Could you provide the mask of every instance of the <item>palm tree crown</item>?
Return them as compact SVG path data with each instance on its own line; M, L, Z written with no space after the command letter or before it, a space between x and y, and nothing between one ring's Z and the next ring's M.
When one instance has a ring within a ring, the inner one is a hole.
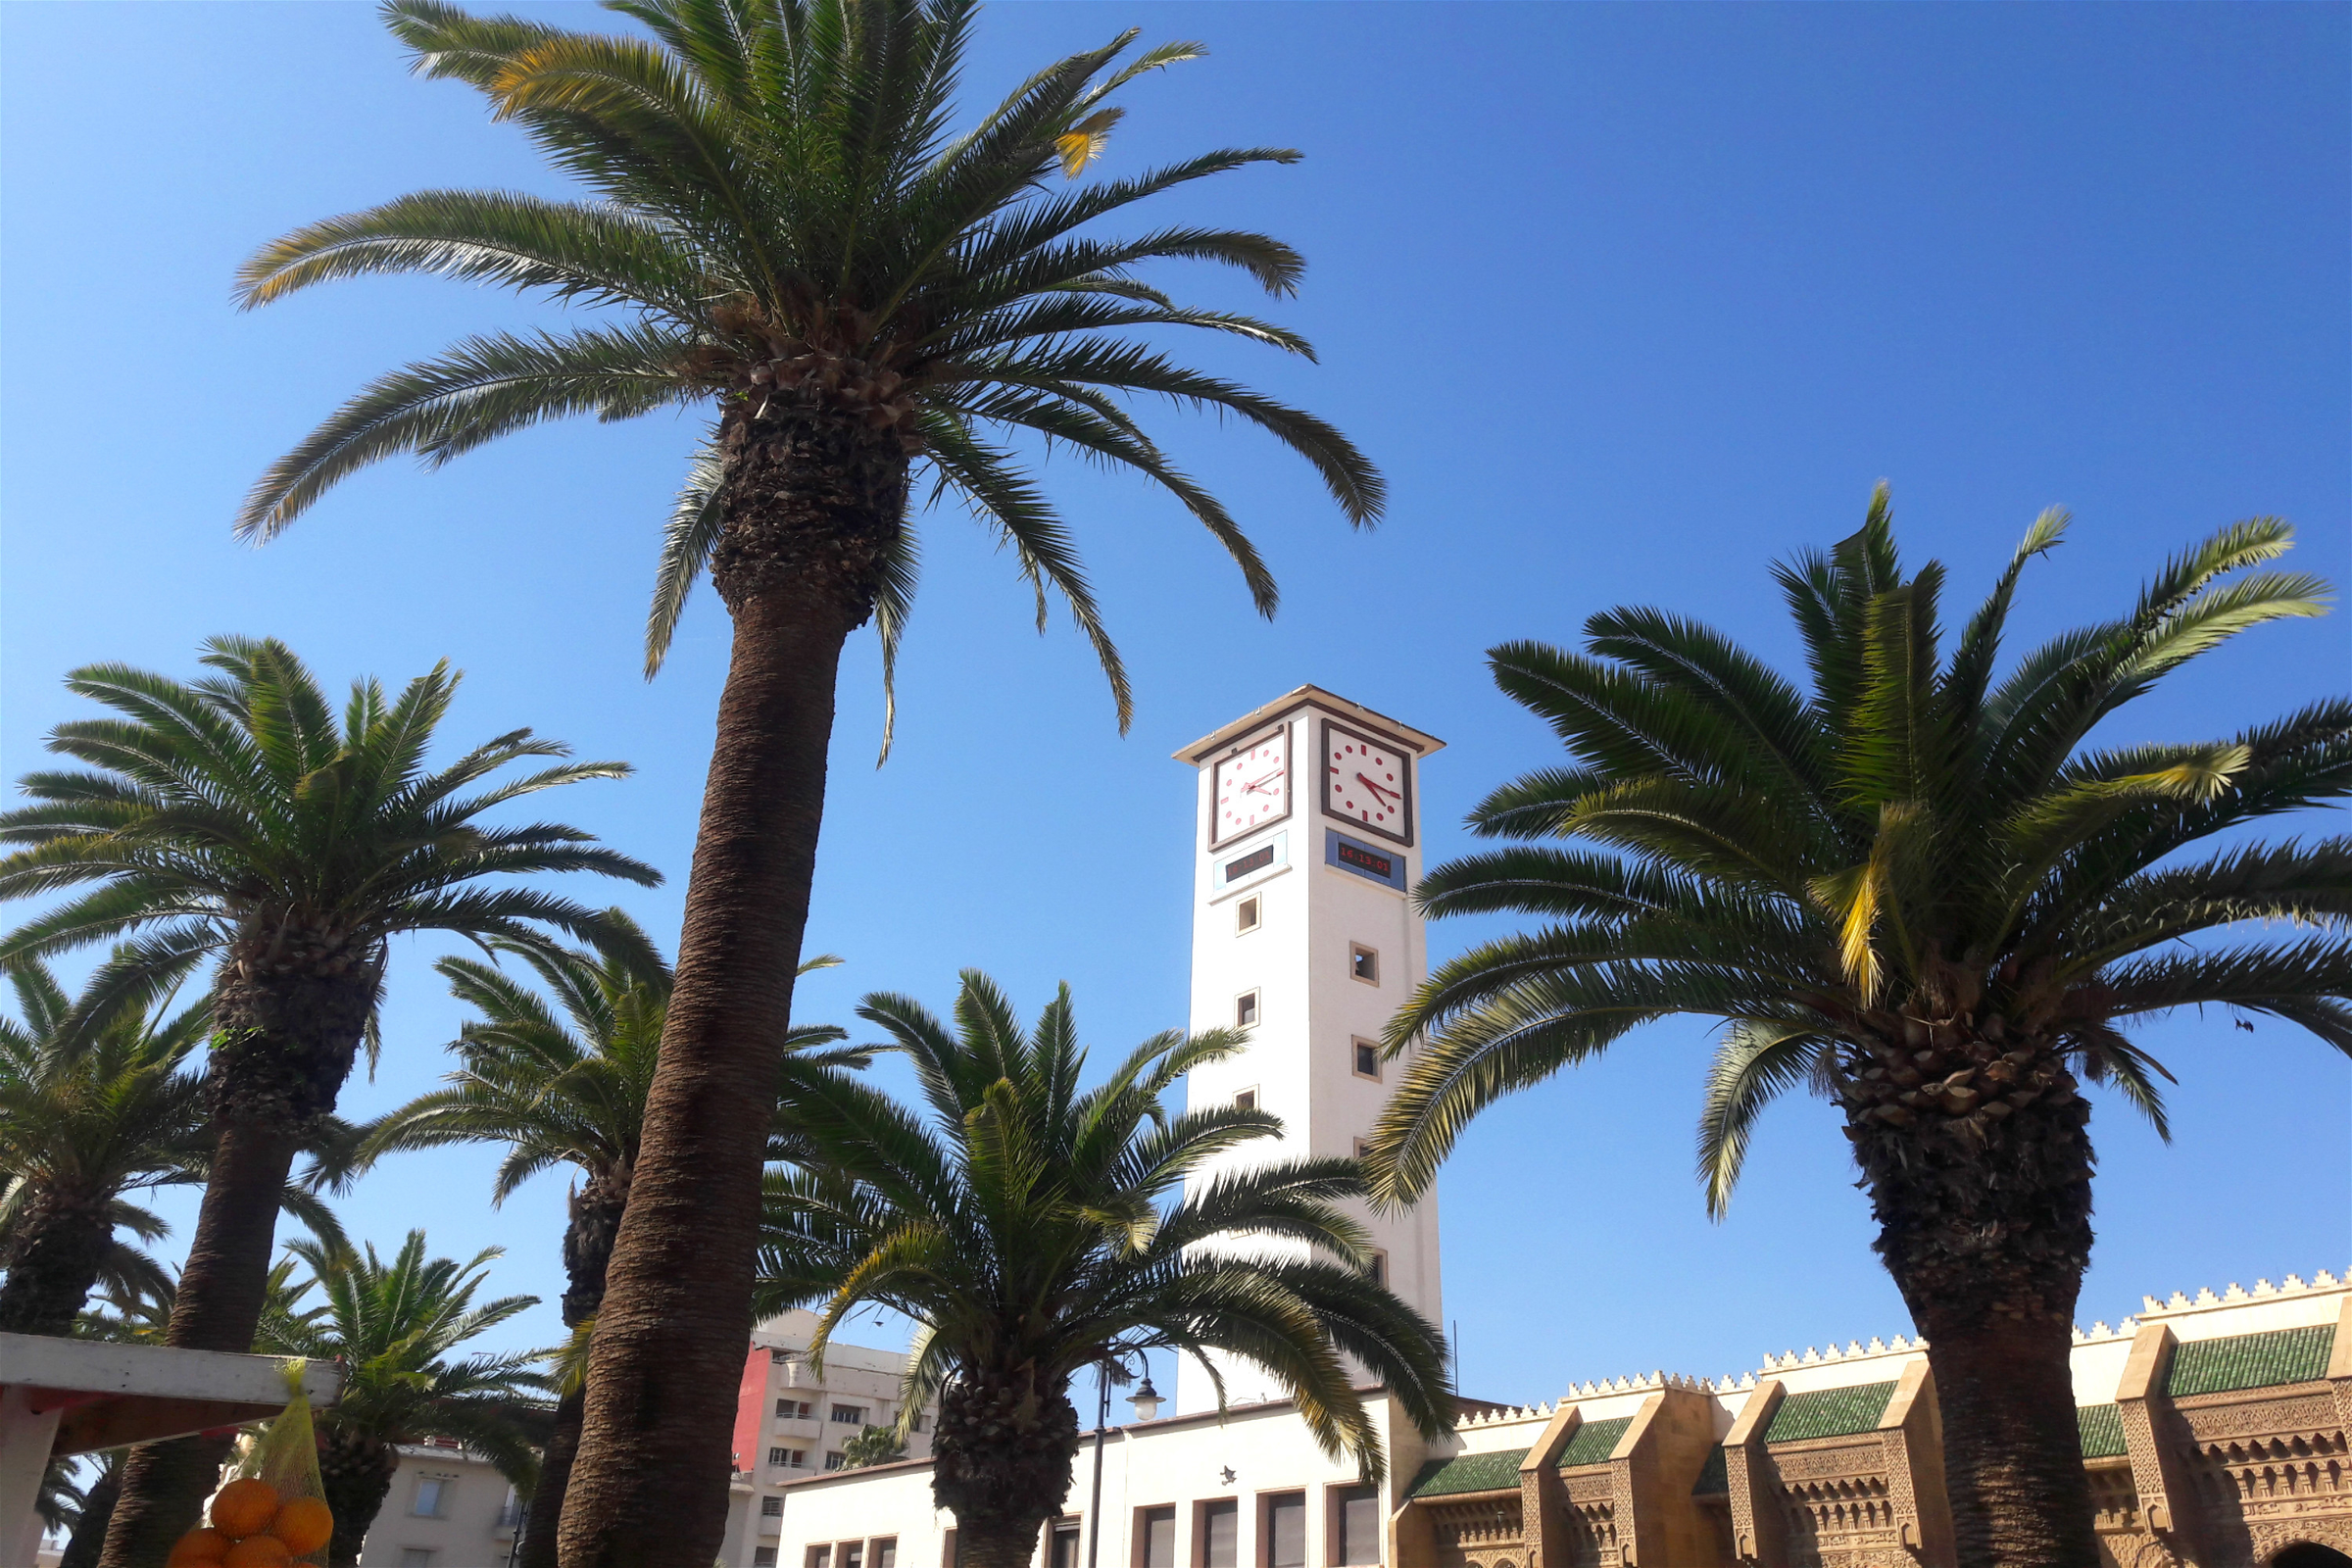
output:
M1186 1071L1240 1049L1238 1035L1163 1033L1136 1048L1094 1089L1079 1089L1086 1062L1066 987L1026 1031L1002 993L981 974L965 973L952 1030L907 998L874 994L859 1008L913 1064L930 1113L927 1119L858 1083L837 1080L809 1096L803 1118L819 1160L770 1179L772 1226L761 1280L767 1307L823 1300L810 1354L820 1358L832 1329L858 1303L882 1303L920 1324L904 1382L901 1427L939 1396L934 1492L958 1516L964 1552L1024 1563L1065 1490L1078 1423L1066 1390L1074 1372L1130 1348L1240 1354L1274 1371L1326 1449L1353 1451L1371 1475L1382 1473L1381 1442L1343 1357L1371 1370L1425 1433L1444 1432L1451 1421L1440 1333L1364 1272L1362 1228L1339 1206L1363 1189L1352 1160L1276 1157L1202 1174L1213 1157L1281 1132L1278 1118L1232 1104L1171 1115L1163 1099Z
M261 251L240 272L241 299L255 307L332 278L428 271L629 314L564 333L484 334L372 383L257 483L239 527L269 538L357 468L401 452L437 464L545 418L591 413L608 421L680 406L715 406L720 422L681 495L662 552L646 647L649 673L659 666L688 592L722 542L730 503L746 501L765 430L799 419L844 417L951 492L1009 547L1040 599L1057 593L1096 647L1127 722L1131 693L1066 532L1004 437L1057 441L1145 476L1176 497L1235 558L1261 612L1275 608L1275 582L1221 502L1170 462L1118 401L1140 393L1236 414L1308 459L1352 522L1371 522L1383 506L1382 480L1344 435L1314 416L1176 362L1136 335L1167 325L1225 333L1312 358L1296 333L1245 315L1179 305L1133 274L1150 261L1203 260L1237 268L1277 298L1294 292L1304 267L1295 249L1262 233L1178 224L1118 241L1078 231L1152 195L1255 163L1293 163L1289 149L1220 149L1133 175L1050 193L1084 172L1124 111L1109 100L1137 76L1203 54L1197 43L1165 43L1118 65L1135 32L1043 70L975 124L956 129L953 97L976 7L967 0L855 5L836 0L610 0L653 37L588 35L513 18L478 18L434 0L386 0L384 16L425 75L466 80L597 199L553 202L510 192L429 190L299 229ZM903 525L904 477L888 478L878 534L831 541L850 553L892 660L914 581L915 542ZM738 571L788 564L735 560Z
M1485 837L1586 840L1595 851L1530 842L1437 867L1417 892L1432 913L1521 910L1550 923L1475 949L1440 968L1389 1025L1390 1049L1429 1035L1377 1128L1369 1162L1384 1196L1419 1193L1467 1119L1492 1100L1598 1053L1642 1023L1682 1014L1723 1021L1697 1142L1708 1204L1722 1210L1760 1109L1800 1086L1838 1102L1882 1229L1877 1246L1932 1346L1965 1560L2088 1560L2090 1521L2066 1386L2068 1327L2090 1245L2088 1114L2078 1079L2108 1083L2163 1126L2159 1066L2126 1032L2135 1021L2206 1003L2272 1013L2352 1053L2352 839L2247 843L2183 859L2202 839L2352 792L2352 702L2334 699L2222 740L2087 749L2093 728L2186 662L2254 625L2321 612L2323 582L2261 566L2289 548L2289 529L2267 518L2231 526L2167 564L2125 616L2063 634L1999 673L2000 640L2023 567L2061 542L2064 514L2039 519L1946 659L1938 647L1939 565L1902 574L1883 488L1861 533L1777 570L1811 671L1806 692L1711 629L1655 610L1618 609L1587 622L1589 656L1525 642L1493 651L1496 683L1553 726L1570 759L1500 787L1470 817ZM2029 1484L1990 1475L1999 1461L2043 1472Z
M597 938L607 933L595 911L526 887L473 888L484 878L587 870L653 887L661 874L561 823L491 828L475 819L513 799L582 780L629 776L625 762L558 763L468 795L462 793L519 760L566 757L569 748L515 729L432 771L423 760L459 685L446 663L412 681L395 701L373 680L356 681L340 722L302 662L276 640L211 639L201 661L220 673L192 684L116 664L74 670L66 685L122 716L60 724L48 744L89 770L29 773L19 786L35 804L0 815L0 842L29 846L0 860L0 899L53 894L95 882L99 888L37 916L0 943L0 962L130 937L100 970L111 986L137 987L208 954L224 959L245 979L313 966L332 974L379 975L385 939L398 932L435 929L531 942L542 924Z
M328 1556L336 1568L351 1564L387 1493L397 1464L396 1446L436 1436L458 1439L490 1459L509 1479L527 1484L535 1462L526 1428L516 1418L517 1408L537 1402L546 1385L533 1352L451 1356L460 1347L537 1303L535 1296L505 1297L475 1304L489 1265L504 1250L487 1248L467 1261L426 1257L424 1232L413 1229L389 1262L369 1244L360 1252L303 1240L287 1249L310 1268L322 1300L307 1313L276 1309L265 1317L256 1347L270 1353L341 1360L346 1378L338 1400L316 1414L322 1482L336 1526Z
M9 969L20 1017L0 1019L0 1262L8 1271L0 1290L0 1332L67 1334L94 1286L153 1294L169 1287L153 1259L119 1238L118 1231L151 1243L166 1234L162 1219L127 1195L198 1179L211 1142L201 1077L182 1069L210 1026L204 1002L173 1013L165 1005L117 1005L86 1031L72 1028L77 1007L44 964L28 959Z

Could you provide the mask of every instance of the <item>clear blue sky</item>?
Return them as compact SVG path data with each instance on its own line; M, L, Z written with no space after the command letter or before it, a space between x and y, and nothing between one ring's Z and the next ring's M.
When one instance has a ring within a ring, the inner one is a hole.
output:
M935 516L902 680L899 753L876 773L877 662L863 638L848 667L811 942L850 962L805 988L804 1017L843 1019L861 991L902 988L945 1004L959 965L988 969L1032 1008L1064 977L1105 1051L1183 1019L1192 782L1170 749L1299 682L1318 682L1449 740L1424 779L1434 852L1459 851L1458 814L1500 778L1552 757L1544 731L1491 689L1480 653L1503 638L1570 639L1592 610L1636 600L1703 616L1791 661L1765 564L1851 530L1874 480L1890 479L1908 551L1943 559L1972 599L2044 505L2075 510L2073 541L2032 578L2020 614L2032 634L2114 610L2164 553L2238 516L2278 513L2301 526L2300 566L2350 578L2346 6L1065 5L991 8L965 82L990 100L1038 64L1126 27L1207 42L1211 58L1140 84L1103 167L1115 172L1219 142L1296 144L1306 162L1196 186L1157 215L1267 226L1312 263L1302 298L1275 312L1321 346L1320 368L1213 345L1199 352L1333 416L1386 466L1396 499L1382 529L1352 537L1298 466L1249 433L1159 417L1264 545L1288 595L1272 625L1254 619L1228 566L1161 499L1068 464L1051 469L1139 681L1140 717L1123 740L1083 644L1060 624L1040 641L1011 571L959 517ZM641 772L561 798L560 812L672 872L670 888L626 902L673 933L724 653L724 618L706 587L659 682L637 675L655 536L693 431L668 419L534 432L432 474L390 466L347 486L267 551L230 542L232 506L261 468L365 378L466 331L541 318L512 299L441 281L346 283L247 318L227 304L234 264L288 226L431 184L558 187L464 87L415 82L364 5L0 7L3 767L35 767L71 665L121 659L186 674L198 639L224 630L283 636L337 685L362 670L401 679L446 655L468 672L452 743L527 723ZM1753 1367L1760 1351L1906 1329L1827 1107L1795 1101L1767 1120L1732 1218L1710 1225L1690 1171L1704 1036L1660 1027L1482 1118L1442 1181L1447 1269L1468 1392L1533 1400L1586 1376ZM2185 1017L2149 1037L2180 1079L2169 1150L2120 1105L2100 1105L2099 1245L2082 1313L2113 1319L2151 1292L2343 1266L2352 1250L2352 1070L2296 1030ZM561 1180L486 1210L487 1152L392 1163L348 1204L354 1230L383 1243L421 1222L439 1251L508 1245L500 1284L550 1298L515 1337L553 1340ZM2352 617L2258 635L2136 709L2116 736L2209 736L2345 687ZM383 1072L343 1102L365 1116L431 1084L457 1017L416 943L396 955ZM1042 813L1007 791L1007 760L1043 753L1067 772L1064 796ZM1178 273L1195 298L1242 302L1228 279ZM1438 957L1486 933L1459 921L1432 930Z

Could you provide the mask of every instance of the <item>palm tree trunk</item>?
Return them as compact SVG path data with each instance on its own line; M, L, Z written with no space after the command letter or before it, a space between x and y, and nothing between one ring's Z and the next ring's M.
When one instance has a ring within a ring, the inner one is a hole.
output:
M626 1203L628 1169L591 1178L584 1191L572 1194L568 1201L569 1217L563 1248L569 1284L562 1302L564 1321L572 1331L593 1320L601 1309L612 1248ZM586 1378L561 1397L521 1527L523 1534L517 1556L518 1568L557 1568L561 1518L583 1425Z
M780 416L753 430L735 408L726 416L728 521L711 564L712 580L734 618L732 647L686 899L675 979L636 1168L592 1343L583 1429L560 1534L564 1568L707 1568L723 1542L734 1400L748 1345L761 1173L816 857L841 647L870 613L882 563L904 519L908 460L895 437L851 420Z
M210 1072L217 1144L191 1246L180 1278L165 1342L173 1348L249 1352L263 1311L279 1204L307 1122L330 1110L352 1064L376 989L376 971L366 962L297 973L240 945L216 980L216 1033ZM202 1500L215 1489L230 1436L181 1438L133 1446L126 1461L122 1494L109 1529L100 1568L153 1568L196 1520Z
M329 1568L356 1568L366 1537L381 1510L397 1470L398 1455L392 1445L328 1426L320 1430L318 1441L321 1490L334 1521L328 1551Z
M20 1241L6 1258L8 1273L0 1283L0 1333L62 1336L69 1334L102 1270L113 1234L107 1200L69 1202L43 1194L27 1203L20 1218Z
M123 1454L111 1451L103 1456L104 1468L85 1495L83 1506L57 1568L96 1568L107 1531L121 1493L123 1476Z
M2072 1323L2091 1246L2089 1107L2047 1041L1916 1041L1881 1053L1898 1077L1884 1077L1849 1116L1848 1131L1869 1183L1881 1233L1876 1245L1924 1337L1935 1376L1958 1561L2013 1568L2097 1568L2099 1558L2071 1386Z
M1059 1514L1068 1490L1079 1442L1077 1413L1064 1385L1038 1381L1031 1367L1015 1369L969 1369L943 1389L934 1444L933 1490L936 1504L956 1514L961 1568L1029 1568L1046 1523Z

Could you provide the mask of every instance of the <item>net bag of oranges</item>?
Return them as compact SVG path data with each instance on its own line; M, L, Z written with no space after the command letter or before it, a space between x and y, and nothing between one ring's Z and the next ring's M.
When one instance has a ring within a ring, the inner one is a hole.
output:
M168 1557L168 1568L281 1568L300 1563L324 1568L334 1521L323 1495L311 1407L301 1382L308 1363L297 1358L286 1365L290 1401L247 1448L236 1475L211 1498L207 1521L180 1538Z

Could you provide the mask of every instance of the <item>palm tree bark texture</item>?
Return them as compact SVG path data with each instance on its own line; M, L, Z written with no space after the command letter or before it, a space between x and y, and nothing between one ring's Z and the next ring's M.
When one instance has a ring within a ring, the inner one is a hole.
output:
M4 1258L8 1274L0 1283L0 1333L59 1336L67 1335L101 1274L114 1237L111 1204L106 1198L84 1202L44 1194L16 1217L17 1240Z
M2092 1248L2090 1106L2040 1027L2010 1028L1997 1011L1977 1017L1978 990L1955 970L1961 993L1878 1021L1876 1063L1847 1082L1847 1131L1882 1231L1875 1245L1927 1342L1942 1426L1958 1558L1963 1563L2050 1563L2094 1568L2100 1559L2073 1423L2053 1423L2046 1412L2072 1409L2071 1332L2080 1286Z
M568 1286L561 1301L565 1327L575 1331L594 1320L601 1310L612 1252L628 1197L628 1176L625 1171L612 1178L593 1180L568 1200L569 1218L563 1246ZM585 1380L562 1394L522 1525L523 1536L515 1568L556 1568L559 1558L560 1525L585 1415Z
M1026 1568L1034 1559L1043 1528L1060 1510L1079 1445L1079 1418L1062 1379L1041 1388L1033 1366L969 1370L943 1388L934 1444L933 1490L936 1504L954 1512L957 1527L957 1551L962 1568Z
M732 648L687 896L676 976L647 1112L643 1158L634 1174L591 1345L582 1446L569 1475L560 1545L564 1568L706 1560L719 1547L729 1476L721 1459L748 1335L761 1196L757 1181L711 1182L710 1172L760 1171L805 929L822 810L840 654L848 636L871 615L882 564L905 514L908 461L900 437L845 410L795 407L756 419L746 399L726 415L726 518L711 577L734 621ZM664 1506L645 1507L641 1476L666 1476Z
M232 950L215 985L215 1034L210 1074L219 1144L164 1343L173 1348L239 1352L251 1350L264 1307L279 1200L309 1124L330 1111L358 1052L378 986L379 955L352 952L330 932L246 940ZM121 1502L110 1521L102 1568L148 1568L164 1560L175 1540L196 1522L196 1507L213 1489L230 1438L193 1437L137 1446L125 1462Z

